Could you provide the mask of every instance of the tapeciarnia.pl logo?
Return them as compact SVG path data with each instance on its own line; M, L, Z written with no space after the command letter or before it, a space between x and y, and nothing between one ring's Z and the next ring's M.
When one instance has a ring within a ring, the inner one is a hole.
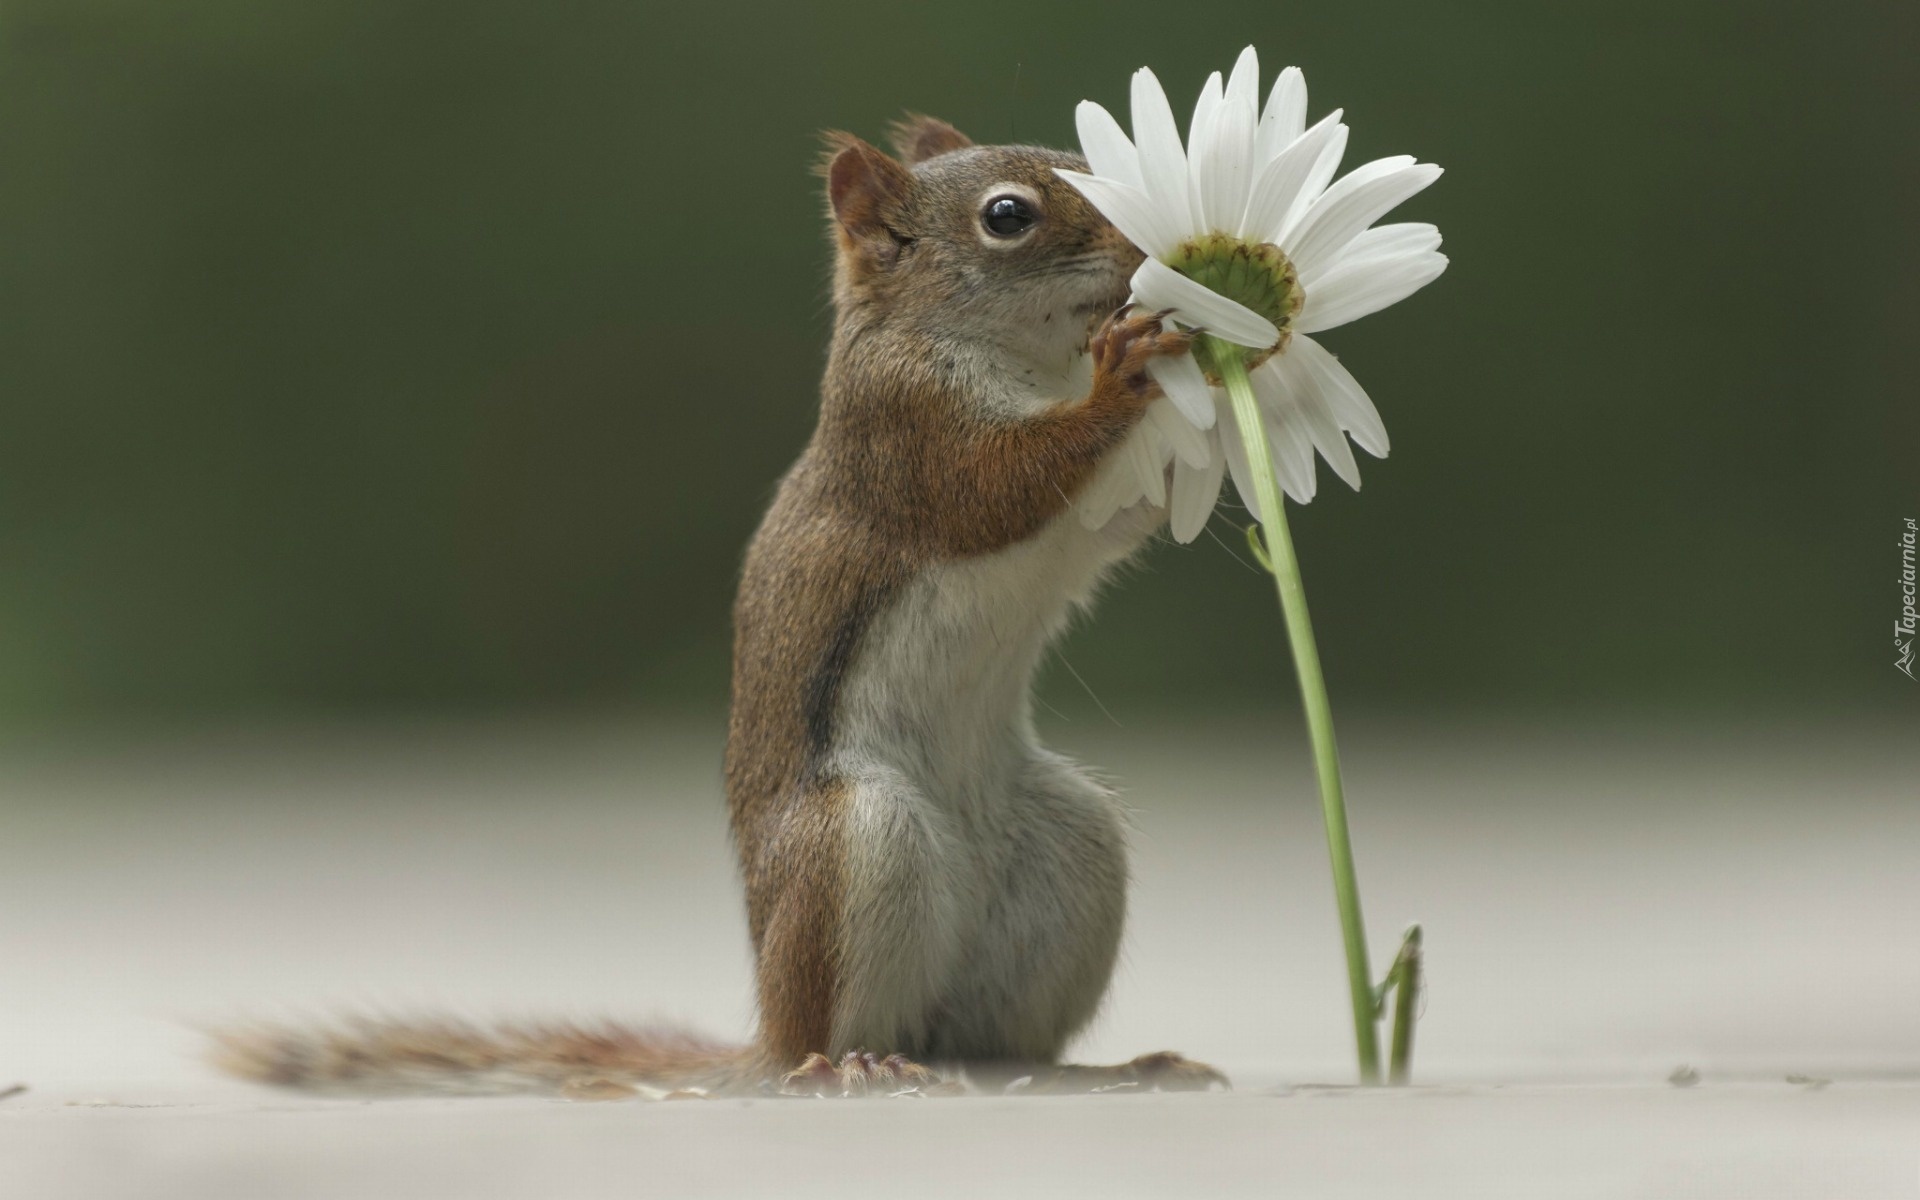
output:
M1907 518L1900 542L1902 565L1899 579L1902 595L1901 613L1895 624L1896 669L1915 680L1915 645L1916 617L1916 518Z

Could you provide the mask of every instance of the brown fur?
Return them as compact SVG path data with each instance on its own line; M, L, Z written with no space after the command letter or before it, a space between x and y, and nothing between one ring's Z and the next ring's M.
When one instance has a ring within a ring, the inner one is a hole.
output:
M564 1023L478 1026L441 1018L416 1020L360 1018L324 1027L295 1029L263 1025L215 1031L212 1062L224 1071L254 1082L352 1094L454 1090L466 1094L554 1092L601 1083L737 1091L748 1088L763 1074L748 1051L680 1030L656 1027L639 1029L615 1023L590 1024Z

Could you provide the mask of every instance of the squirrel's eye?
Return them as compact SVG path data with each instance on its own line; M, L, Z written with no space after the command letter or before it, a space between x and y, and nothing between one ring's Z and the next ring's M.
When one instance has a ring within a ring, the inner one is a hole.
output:
M1026 201L1016 196L1003 195L989 200L982 213L982 224L989 233L999 237L1014 237L1031 228L1038 219Z

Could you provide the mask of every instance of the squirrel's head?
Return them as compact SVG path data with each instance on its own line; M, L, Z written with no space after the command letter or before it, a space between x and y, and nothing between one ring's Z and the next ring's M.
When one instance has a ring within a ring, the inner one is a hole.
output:
M1125 302L1130 278L1144 257L1082 195L1055 174L1054 168L1087 169L1076 154L1030 146L979 146L944 121L912 115L893 126L894 157L850 134L830 133L823 171L838 252L835 295L843 314L858 306L892 318L921 321L954 334L1005 338L1047 331L1047 340L1083 344L1092 322Z

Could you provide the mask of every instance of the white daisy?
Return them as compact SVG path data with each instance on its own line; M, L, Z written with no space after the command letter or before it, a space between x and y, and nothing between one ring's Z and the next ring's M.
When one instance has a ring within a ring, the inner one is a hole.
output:
M1257 53L1248 46L1226 80L1214 72L1199 97L1184 147L1164 90L1150 69L1140 68L1132 80L1132 140L1101 105L1083 101L1076 112L1079 134L1092 174L1059 171L1149 257L1131 280L1135 301L1149 309L1173 309L1171 320L1247 349L1246 357L1277 475L1287 494L1303 504L1315 496L1315 451L1352 487L1359 488L1358 468L1346 437L1377 458L1388 453L1387 431L1367 394L1335 357L1309 337L1400 301L1440 275L1447 263L1435 225L1373 223L1439 177L1441 168L1402 156L1370 162L1334 180L1349 134L1338 109L1307 129L1305 80L1297 67L1284 69L1259 107ZM1094 529L1141 499L1170 509L1171 532L1182 543L1197 538L1216 502L1223 474L1228 470L1250 511L1260 514L1244 446L1204 340L1192 355L1156 360L1150 370L1170 401L1149 406L1148 417L1089 486L1079 505L1083 522Z

